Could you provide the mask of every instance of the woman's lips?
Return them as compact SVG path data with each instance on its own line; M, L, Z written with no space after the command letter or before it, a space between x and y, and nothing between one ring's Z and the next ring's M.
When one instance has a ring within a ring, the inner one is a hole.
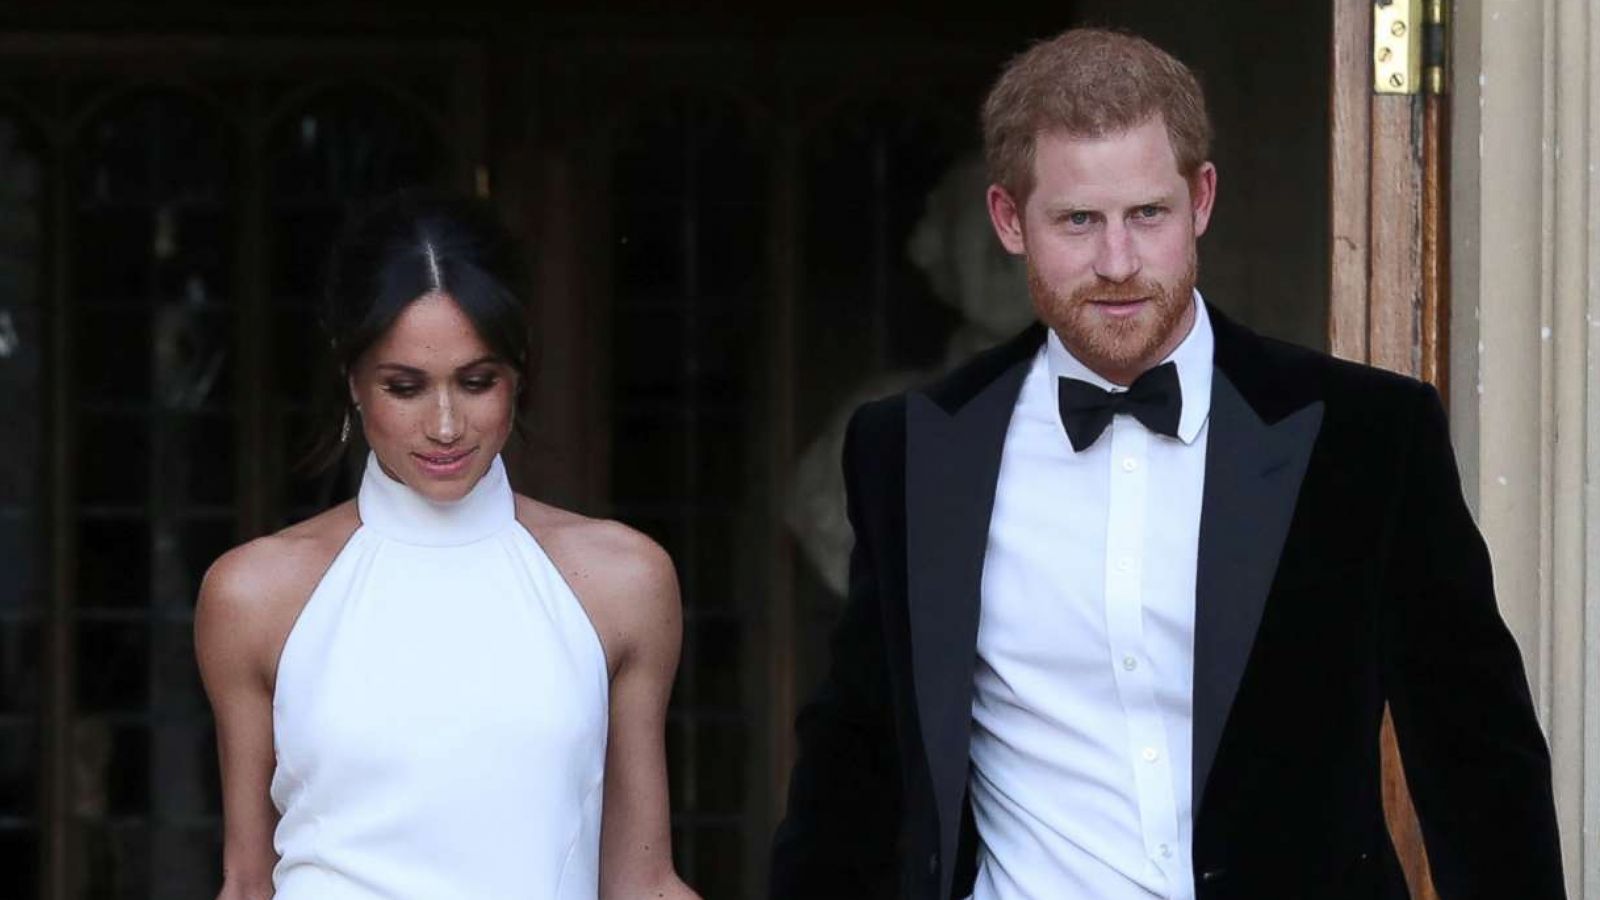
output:
M412 453L413 457L417 462L419 468L427 475L438 478L450 477L461 473L466 467L477 448L445 454L430 454Z

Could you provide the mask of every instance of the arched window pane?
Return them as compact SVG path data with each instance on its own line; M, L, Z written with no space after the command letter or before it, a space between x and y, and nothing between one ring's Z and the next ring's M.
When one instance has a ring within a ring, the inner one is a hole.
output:
M216 890L218 858L213 849L218 806L207 711L194 666L191 628L193 603L205 565L234 541L236 533L233 369L235 353L233 137L220 111L198 99L171 92L139 92L113 100L86 125L75 148L70 195L71 342L76 383L76 552L94 564L81 567L76 584L74 766L76 837L84 895L149 896L157 872L163 897L199 897Z
M95 248L99 252L78 258L72 271L76 295L85 302L147 306L156 298L203 292L203 299L220 303L230 296L227 231L220 214L226 209L230 160L218 113L193 99L167 94L137 94L112 101L84 130L77 148L73 196L80 215L75 227L79 246Z

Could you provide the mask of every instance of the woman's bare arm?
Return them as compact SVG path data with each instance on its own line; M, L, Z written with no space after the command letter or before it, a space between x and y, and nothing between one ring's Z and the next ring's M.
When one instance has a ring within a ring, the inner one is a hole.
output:
M682 619L677 579L669 556L650 539L617 523L585 520L553 529L530 525L562 570L599 631L611 674L600 866L600 897L604 900L633 900L637 898L697 898L679 878L672 864L669 800L664 741L666 711L679 658Z
M216 725L221 778L224 827L222 900L254 900L273 897L272 871L278 859L273 842L278 816L269 792L274 770L273 697L278 657L296 618L327 569L358 524L352 504L345 504L277 535L250 542L227 553L212 566L201 587L195 618L196 655Z
M273 896L271 875L277 859L272 845L277 819L268 791L274 768L271 679L263 650L271 618L253 570L261 568L263 549L257 544L236 549L219 560L205 577L196 609L195 630L196 651L202 679L213 710L218 741L224 821L223 884L218 900L254 900Z

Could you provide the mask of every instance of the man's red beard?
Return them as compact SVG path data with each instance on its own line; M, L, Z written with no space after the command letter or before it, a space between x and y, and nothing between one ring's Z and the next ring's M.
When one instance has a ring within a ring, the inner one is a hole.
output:
M1195 259L1191 257L1187 271L1175 283L1167 284L1139 278L1120 283L1101 281L1081 287L1064 297L1046 284L1029 259L1028 281L1035 308L1043 322L1056 333L1073 356L1094 371L1106 377L1125 375L1127 380L1160 363L1183 339L1186 317L1192 305L1196 273ZM1092 306L1095 301L1148 299L1148 307L1123 320L1102 315Z

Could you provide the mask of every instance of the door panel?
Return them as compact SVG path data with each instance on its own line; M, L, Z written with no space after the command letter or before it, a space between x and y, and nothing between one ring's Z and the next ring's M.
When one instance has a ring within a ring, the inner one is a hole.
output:
M1333 3L1334 28L1333 65L1332 205L1330 347L1334 355L1387 368L1432 382L1444 394L1448 389L1448 262L1444 237L1447 233L1446 137L1448 97L1432 94L1395 95L1374 93L1372 5L1365 2ZM1413 896L1419 900L1435 898L1419 824L1406 785L1392 724L1386 714L1382 737L1383 791L1389 827Z

